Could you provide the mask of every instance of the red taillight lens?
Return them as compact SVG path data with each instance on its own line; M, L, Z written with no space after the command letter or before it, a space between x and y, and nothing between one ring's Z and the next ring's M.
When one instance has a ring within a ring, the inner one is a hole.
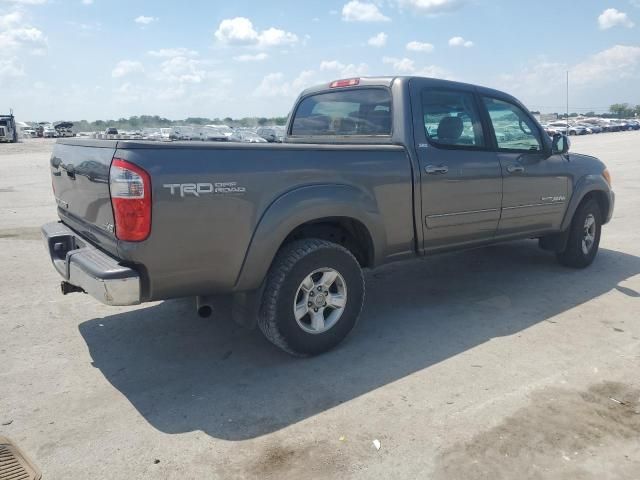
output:
M115 232L118 239L125 241L143 241L149 236L151 227L151 184L150 177L146 171L139 167L122 159L114 158L110 170L110 191L115 223Z
M360 79L358 78L350 78L352 79L347 79L339 80L335 81L330 84L330 88L337 88L344 87L355 86L359 85Z

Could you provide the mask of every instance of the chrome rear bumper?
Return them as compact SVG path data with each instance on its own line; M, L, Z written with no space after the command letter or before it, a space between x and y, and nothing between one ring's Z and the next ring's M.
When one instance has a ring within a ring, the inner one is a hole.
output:
M134 269L120 264L119 260L96 248L60 221L43 225L42 232L44 241L54 266L65 282L79 288L104 304L116 306L133 305L141 303L140 275ZM63 294L70 290L63 287Z

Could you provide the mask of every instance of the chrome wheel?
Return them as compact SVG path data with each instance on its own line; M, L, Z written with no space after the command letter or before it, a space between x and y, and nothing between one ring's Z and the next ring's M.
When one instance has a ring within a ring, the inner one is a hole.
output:
M593 214L589 214L586 218L584 224L584 231L582 241L582 250L584 255L588 255L595 241L596 231L596 222L595 218Z
M316 334L323 333L335 326L345 310L347 299L347 290L346 283L340 273L331 268L322 268L314 271L305 278L299 286L294 299L293 308L294 316L299 326L307 333Z

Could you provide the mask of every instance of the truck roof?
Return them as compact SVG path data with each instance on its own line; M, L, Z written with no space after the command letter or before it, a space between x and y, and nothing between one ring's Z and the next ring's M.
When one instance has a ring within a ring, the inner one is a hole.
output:
M507 98L516 103L522 105L520 101L511 95L504 92L490 88L468 83L422 76L387 76L365 77L351 77L358 79L358 84L350 88L366 87L368 86L389 87L396 81L402 81L407 82L413 79L417 79L426 80L433 84L434 87L449 88L454 88L468 90L476 90L481 93L497 97ZM308 88L301 92L300 97L306 96L310 94L333 90L331 87L331 82L318 84Z

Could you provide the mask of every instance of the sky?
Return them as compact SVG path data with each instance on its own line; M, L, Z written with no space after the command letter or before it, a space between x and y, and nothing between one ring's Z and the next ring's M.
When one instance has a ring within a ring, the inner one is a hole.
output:
M640 0L523 1L509 0L353 0L295 1L189 0L165 2L146 0L0 0L0 114L12 107L20 121L38 121L114 119L144 114L158 115L172 119L286 115L300 91L308 86L341 78L382 75L417 75L445 78L497 88L519 97L531 109L552 112L566 110L566 71L570 72L570 111L606 111L611 103L627 102L640 105Z

